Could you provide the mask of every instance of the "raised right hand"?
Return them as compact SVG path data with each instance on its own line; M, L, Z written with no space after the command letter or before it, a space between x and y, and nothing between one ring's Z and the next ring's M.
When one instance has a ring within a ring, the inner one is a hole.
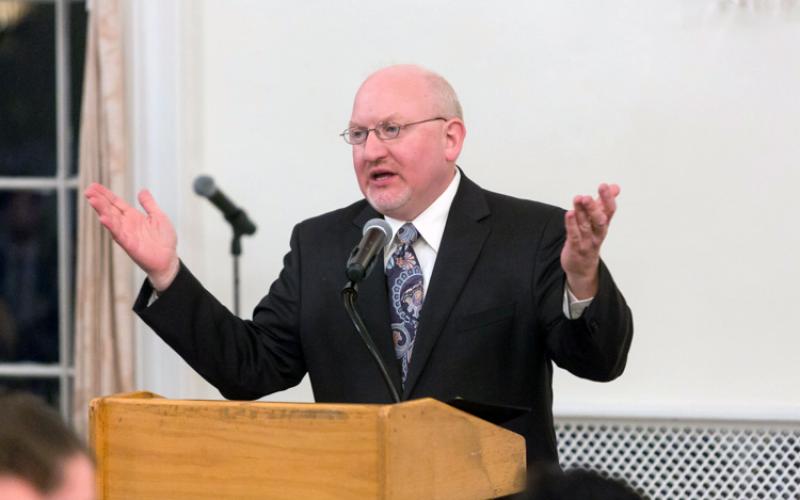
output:
M138 196L138 201L144 209L145 214L132 207L101 184L93 183L85 191L85 196L98 215L100 223L107 228L112 237L137 265L145 271L154 288L158 291L163 291L171 284L179 270L179 261L176 249L177 237L173 226L167 217L160 209L149 191L143 189Z

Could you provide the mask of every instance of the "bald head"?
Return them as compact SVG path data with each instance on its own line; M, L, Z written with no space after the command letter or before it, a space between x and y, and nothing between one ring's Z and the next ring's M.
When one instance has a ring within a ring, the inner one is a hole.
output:
M463 120L463 110L454 90L447 80L437 73L417 65L404 64L385 67L371 74L362 84L358 91L356 98L364 90L369 90L376 87L381 89L402 87L409 88L415 88L419 91L418 96L423 97L426 105L433 113L446 118L458 118Z

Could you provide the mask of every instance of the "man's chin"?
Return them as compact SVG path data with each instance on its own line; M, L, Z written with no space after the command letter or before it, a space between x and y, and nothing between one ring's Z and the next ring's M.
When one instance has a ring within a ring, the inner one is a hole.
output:
M393 196L386 193L375 195L371 193L367 193L366 199L374 209L383 215L398 219L404 219L403 214L403 208L407 206L410 197L411 196L405 193L399 196L397 195Z

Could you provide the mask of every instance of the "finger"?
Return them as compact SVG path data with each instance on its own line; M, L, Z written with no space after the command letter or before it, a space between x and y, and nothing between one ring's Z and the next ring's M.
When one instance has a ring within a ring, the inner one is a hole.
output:
M107 215L101 215L98 219L101 224L112 234L112 238L113 236L116 240L116 234L120 225L118 217L111 217Z
M96 196L100 186L101 185L96 182L91 182L84 191L84 195L88 198L92 196Z
M119 207L113 205L112 201L115 197L112 192L100 184L96 183L91 183L85 191L85 195L89 203L98 215L98 220L110 233L113 239L118 242L121 235L122 220L123 214Z
M616 202L616 198L620 192L619 186L615 184L608 185L604 183L598 188L599 196L599 201L603 204L603 209L607 217L609 222L616 211L617 206Z
M102 191L103 188L100 184L93 182L84 190L84 195L89 202L93 206L102 206L107 203L107 199L103 196Z
M148 189L144 189L139 192L138 196L138 200L140 204L144 209L148 215L154 215L162 213L160 208L152 195Z
M609 217L605 210L606 209L603 197L608 194L608 185L602 184L598 190L600 194L599 198L596 200L591 199L591 203L586 204L587 210L589 213L589 220L591 225L592 233L596 236L603 236L609 221Z
M600 244L604 238L607 231L608 218L603 210L602 202L596 201L590 196L582 196L577 206L582 210L576 210L578 223L582 233L582 237L593 246Z
M86 189L85 194L87 198L95 198L103 200L110 203L113 198L113 193L104 186L96 182L92 182Z
M596 236L604 237L608 226L609 218L605 212L601 203L596 203L593 210L589 214L592 233Z
M103 185L98 183L92 183L87 189L87 196L94 195L105 201L109 205L117 209L120 213L124 214L133 209L123 199L119 197Z
M590 236L592 229L588 206L594 202L592 202L591 197L581 196L575 196L573 203L575 216L578 228L580 231L582 236Z
M574 210L570 210L565 213L565 225L567 236L567 241L575 245L579 245L581 238L581 232L578 226L576 215Z
M91 206L99 213L104 206L108 205L107 200L91 189L91 185L84 193L84 195Z
M112 205L107 198L97 193L91 193L87 192L86 195L87 201L99 216L117 216L120 214L119 210Z

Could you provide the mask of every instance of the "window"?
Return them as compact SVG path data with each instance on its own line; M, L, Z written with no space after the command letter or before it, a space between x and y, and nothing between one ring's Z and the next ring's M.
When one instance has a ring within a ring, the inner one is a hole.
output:
M69 415L73 369L74 282L77 187L77 147L87 15L84 2L68 0L34 1L0 0L0 387L32 391L60 410L65 419Z

